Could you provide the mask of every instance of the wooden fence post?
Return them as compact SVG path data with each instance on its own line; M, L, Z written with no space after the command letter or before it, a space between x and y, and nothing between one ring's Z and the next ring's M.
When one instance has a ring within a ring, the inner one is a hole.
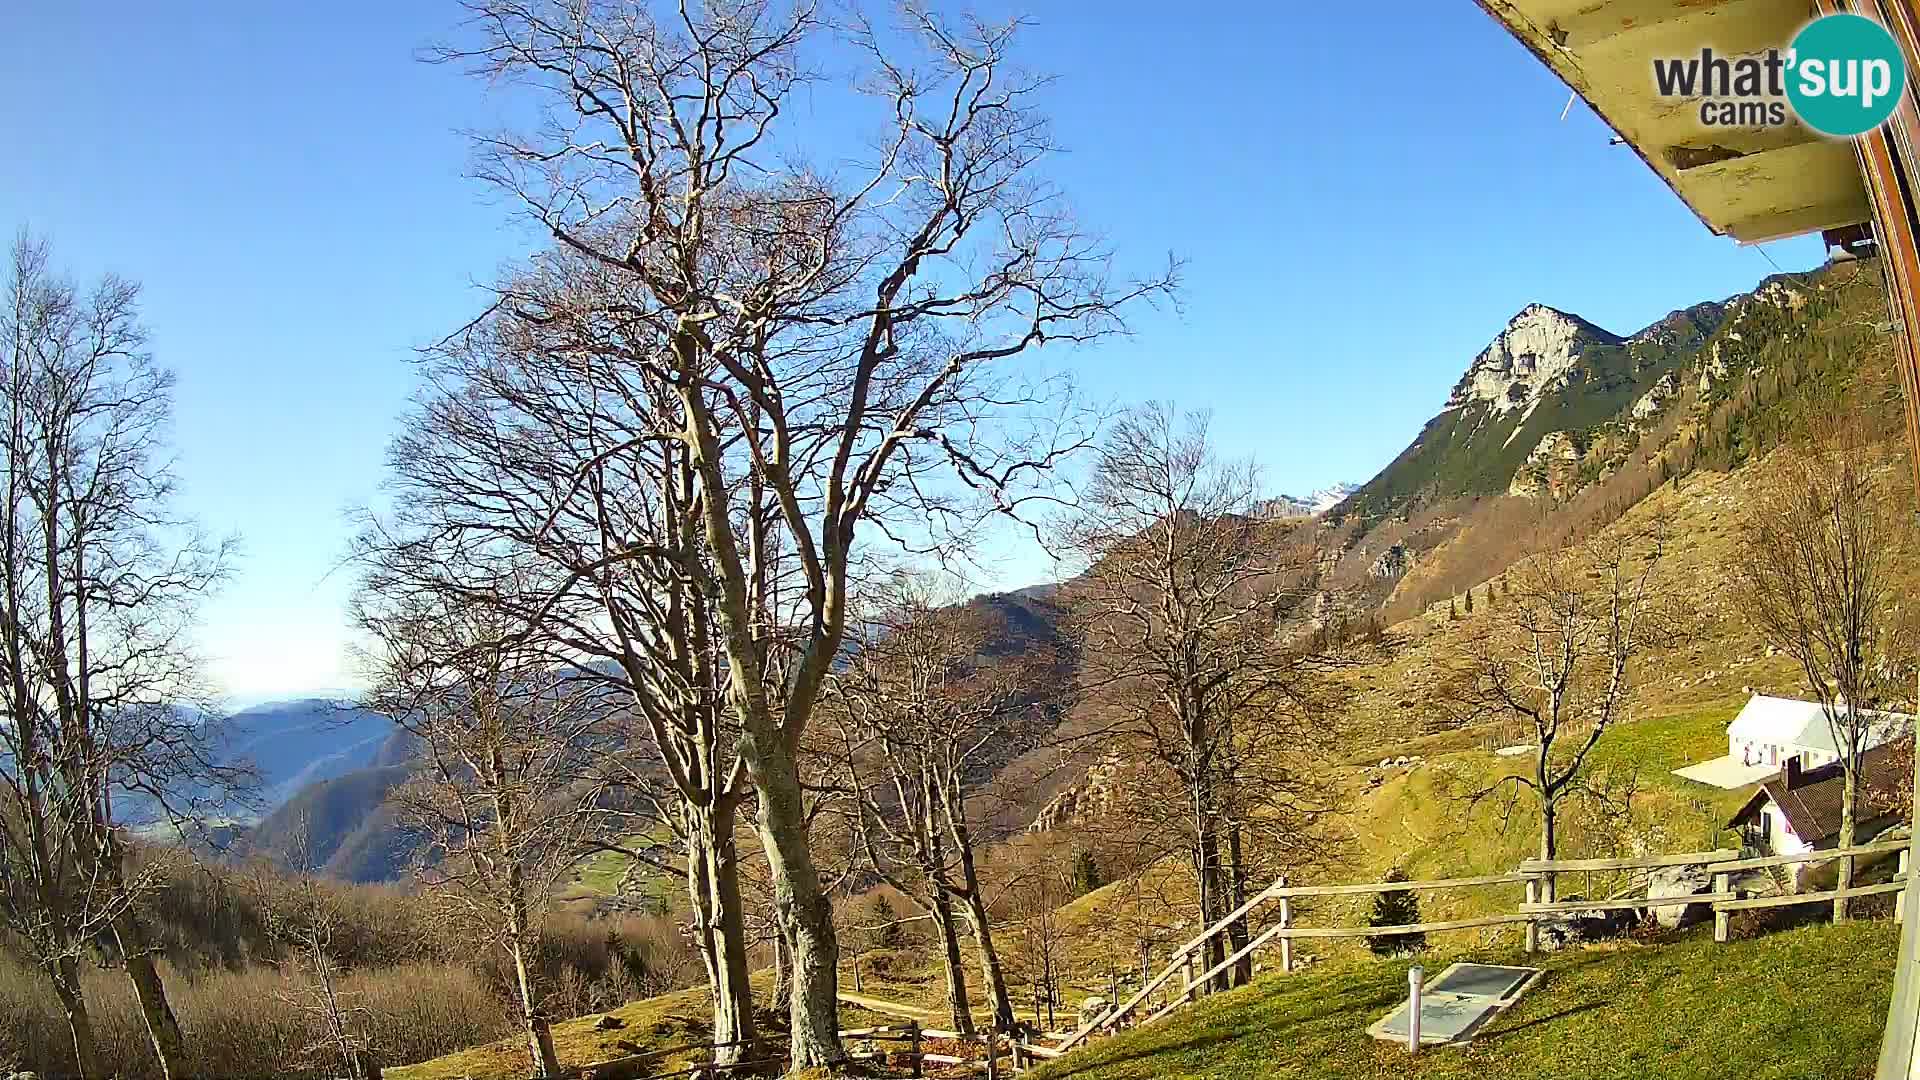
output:
M986 1049L986 1073L988 1080L998 1080L997 1048L998 1032L997 1027L984 1038Z
M1730 938L1730 912L1723 907L1724 901L1716 901L1714 905L1714 939L1716 943L1727 943ZM1732 875L1721 871L1713 876L1713 891L1718 894L1724 894L1731 891Z
M1538 916L1528 912L1528 918L1524 925L1524 950L1530 954L1538 951L1539 940ZM1537 879L1529 877L1525 883L1525 903L1530 906L1537 902L1538 890Z
M921 1077L923 1073L921 1024L916 1020L912 1020L908 1024L911 1074L914 1077Z
M1894 921L1897 925L1903 922L1905 908L1903 891L1894 893ZM1899 853L1897 874L1903 877L1909 875L1909 861L1910 849L1902 848Z
M1293 942L1291 937L1283 935L1280 940L1281 960L1283 973L1290 973L1293 969ZM1279 922L1282 928L1291 928L1292 907L1290 897L1282 896L1280 900ZM1279 887L1283 889L1286 887L1286 879L1283 875L1278 881Z

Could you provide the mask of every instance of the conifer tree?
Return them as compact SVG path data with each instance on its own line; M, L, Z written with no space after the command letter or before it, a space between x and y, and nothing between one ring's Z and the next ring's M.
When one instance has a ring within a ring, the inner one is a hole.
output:
M1418 900L1411 890L1376 893L1369 925L1375 927L1410 925L1420 922ZM1385 956L1398 956L1420 951L1425 947L1425 933L1413 933L1377 936L1368 940L1374 954ZM1409 881L1409 876L1403 868L1395 867L1384 877L1387 882Z
M1076 853L1073 868L1073 879L1076 895L1084 895L1102 887L1103 882L1098 864L1091 850L1081 849Z

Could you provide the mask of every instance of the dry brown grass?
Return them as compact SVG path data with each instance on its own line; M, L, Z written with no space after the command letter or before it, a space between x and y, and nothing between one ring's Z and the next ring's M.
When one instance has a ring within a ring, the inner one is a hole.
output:
M165 867L162 887L146 898L146 914L164 951L163 976L185 1033L195 1075L220 1078L317 1076L324 1060L313 1051L324 1039L320 1019L303 1006L297 974L277 966L278 947L262 923L258 893L246 875L260 873L182 863ZM346 973L340 985L353 1022L385 1065L417 1061L508 1037L519 1027L506 1003L511 983L501 951L453 933L418 896L398 887L331 885L340 913L331 956ZM576 1016L678 989L699 979L699 964L672 919L624 914L602 919L558 912L548 919L535 959L553 1015ZM17 1068L56 1077L72 1072L68 1025L43 975L5 951L0 941L0 1075ZM83 979L101 1056L129 1080L159 1075L129 983L120 971L91 966Z
M211 971L190 979L168 970L171 997L186 1036L193 1075L230 1078L321 1076L311 1049L323 1039L321 1024L290 1001L296 987L289 977L269 967L238 972ZM513 1028L498 998L477 973L462 966L412 962L395 967L347 975L341 987L382 1060L410 1062L501 1037ZM47 1077L68 1074L72 1069L67 1023L43 977L11 960L0 960L0 1067L30 1070ZM113 1063L124 1080L160 1076L129 983L119 972L92 969L83 977L102 1060Z

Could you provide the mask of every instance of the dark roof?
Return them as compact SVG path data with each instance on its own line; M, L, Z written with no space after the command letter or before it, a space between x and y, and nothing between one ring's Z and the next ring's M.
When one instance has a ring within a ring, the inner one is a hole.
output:
M1783 815L1796 836L1811 844L1819 844L1839 833L1844 791L1844 772L1839 761L1801 772L1799 783L1789 788L1785 770L1760 780L1759 789L1728 823L1728 828L1736 827L1752 819L1766 802L1771 801ZM1894 745L1887 745L1868 751L1862 756L1861 798L1864 804L1869 791L1891 788L1904 782L1904 761L1894 755ZM1863 822L1877 815L1864 806Z

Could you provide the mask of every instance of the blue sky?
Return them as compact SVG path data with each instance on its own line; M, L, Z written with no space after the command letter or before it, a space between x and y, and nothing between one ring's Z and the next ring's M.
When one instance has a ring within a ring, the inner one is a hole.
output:
M1136 337L1065 357L1094 395L1119 402L1159 397L1214 410L1214 432L1231 452L1260 460L1272 491L1297 492L1372 475L1415 435L1475 353L1527 302L1548 302L1624 334L1677 307L1746 289L1775 268L1805 269L1821 257L1811 240L1746 250L1709 234L1639 160L1578 104L1562 119L1568 91L1468 0L1405 0L1383 5L1086 3L1030 0L1023 62L1058 77L1046 100L1064 153L1051 168L1085 221L1105 231L1125 258L1148 267L1171 251L1187 261L1182 308L1137 318ZM26 0L0 10L0 227L45 232L77 275L113 270L143 281L156 355L180 374L176 435L185 509L245 545L234 581L206 611L202 639L214 676L238 700L344 685L346 574L337 570L353 507L378 498L384 444L413 384L408 357L476 311L476 282L538 240L465 172L464 130L507 116L512 102L451 69L417 63L415 50L452 31L461 14L452 1L68 5ZM838 124L841 95L825 94L797 112L799 124ZM1035 562L1014 557L1000 585L1023 585Z

